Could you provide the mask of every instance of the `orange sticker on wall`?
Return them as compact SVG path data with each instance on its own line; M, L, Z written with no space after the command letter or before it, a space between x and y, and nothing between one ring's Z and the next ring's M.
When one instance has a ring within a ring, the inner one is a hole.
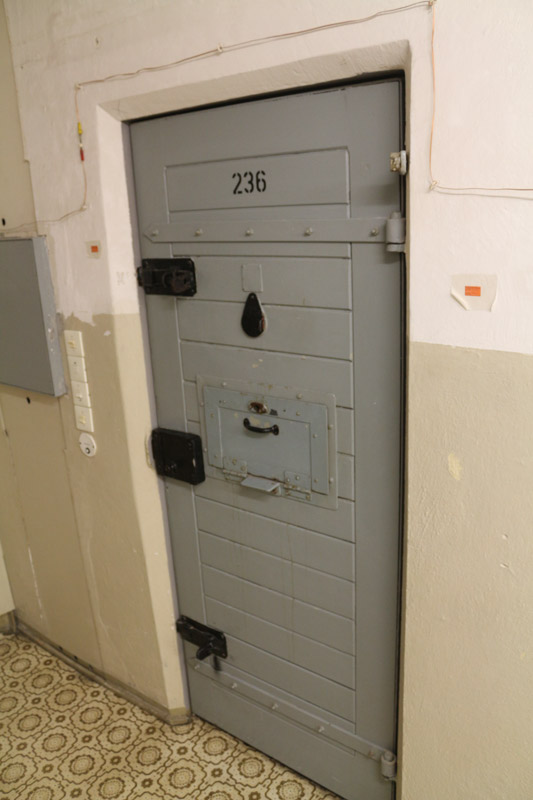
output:
M464 274L451 275L451 295L455 301L461 305L464 310L480 312L485 311L491 311L496 299L498 279L496 275L469 273Z

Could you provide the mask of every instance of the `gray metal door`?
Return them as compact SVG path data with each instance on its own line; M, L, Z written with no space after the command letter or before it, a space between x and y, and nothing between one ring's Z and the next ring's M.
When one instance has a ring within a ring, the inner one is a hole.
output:
M400 150L400 81L390 80L236 104L134 123L131 128L142 259L186 257L195 262L197 291L193 297L147 296L147 312L159 427L201 434L206 480L195 486L168 477L165 481L180 613L225 633L229 652L217 671L214 658L196 659L197 645L184 643L192 711L350 800L390 800L394 786L382 776L382 754L395 748L401 484L401 393L402 301L400 256L386 247L387 217L400 210L400 180L389 168L389 152ZM241 326L245 302L260 315L248 333Z

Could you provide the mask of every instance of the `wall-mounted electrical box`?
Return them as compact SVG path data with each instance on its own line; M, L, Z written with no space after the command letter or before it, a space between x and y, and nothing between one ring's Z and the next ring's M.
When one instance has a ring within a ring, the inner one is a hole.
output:
M55 303L45 239L40 237L25 239L12 239L0 240L0 383L6 384L55 396L63 395L66 390L56 319Z

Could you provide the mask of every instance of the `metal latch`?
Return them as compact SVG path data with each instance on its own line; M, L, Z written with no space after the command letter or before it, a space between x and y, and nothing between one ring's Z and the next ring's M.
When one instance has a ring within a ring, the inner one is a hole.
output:
M210 627L184 616L180 616L176 623L177 630L183 639L195 645L199 645L195 658L203 662L209 655L214 655L214 668L219 671L220 667L218 662L218 658L227 658L227 645L224 633L216 629Z
M387 251L392 252L405 252L406 224L406 220L402 216L401 212L393 212L387 220L385 238Z
M407 158L407 154L406 150L402 150L398 152L390 152L390 171L395 172L401 175L406 175L408 168Z
M256 476L248 476L241 482L241 486L243 486L265 492L268 494L274 494L276 495L280 493L280 482Z
M137 277L138 283L148 295L194 296L197 290L196 283L195 266L193 260L186 258L157 258L155 259L143 259L142 266L137 269Z
M157 427L152 433L151 439L153 458L157 473L162 476L176 479L195 485L205 481L205 474L201 438L196 434Z

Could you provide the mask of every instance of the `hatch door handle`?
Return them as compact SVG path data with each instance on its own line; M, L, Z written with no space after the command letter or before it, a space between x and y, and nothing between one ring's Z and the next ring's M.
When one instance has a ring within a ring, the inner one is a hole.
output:
M279 429L278 425L274 425L266 428L257 426L253 426L248 418L244 418L243 423L244 427L249 431L256 433L265 434L271 433L275 435L279 435Z

